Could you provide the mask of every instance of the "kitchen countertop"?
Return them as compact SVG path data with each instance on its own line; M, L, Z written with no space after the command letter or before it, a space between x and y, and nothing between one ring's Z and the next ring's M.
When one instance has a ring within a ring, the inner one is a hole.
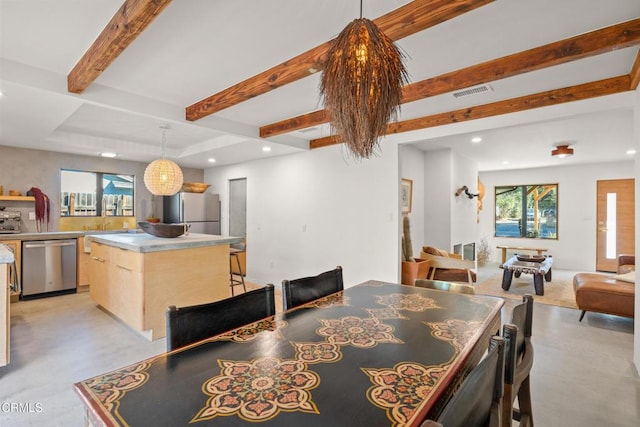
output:
M174 238L163 238L157 237L144 233L121 233L117 234L101 234L85 236L88 240L137 252L145 253L172 250L211 246L229 244L242 242L244 238L238 237L213 235L192 233Z
M14 255L12 251L8 249L8 247L4 245L0 244L0 264L9 264L13 262L14 260Z

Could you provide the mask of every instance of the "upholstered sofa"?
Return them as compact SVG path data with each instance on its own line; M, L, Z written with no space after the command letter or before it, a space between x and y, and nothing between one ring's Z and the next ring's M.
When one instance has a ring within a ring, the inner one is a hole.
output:
M579 320L581 321L587 311L596 312L634 318L635 284L635 257L631 255L619 255L618 260L618 275L611 275L596 273L579 273L574 276L573 283L577 306L582 312Z

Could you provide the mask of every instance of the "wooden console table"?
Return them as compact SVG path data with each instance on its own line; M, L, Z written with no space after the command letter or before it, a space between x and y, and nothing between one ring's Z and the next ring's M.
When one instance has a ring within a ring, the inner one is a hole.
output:
M501 246L497 246L497 248L502 250L502 252L501 265L505 263L507 259L506 254L507 256L507 250L522 251L534 251L539 255L543 255L543 252L545 252L549 249L543 248L531 248L525 247L507 246L503 245Z

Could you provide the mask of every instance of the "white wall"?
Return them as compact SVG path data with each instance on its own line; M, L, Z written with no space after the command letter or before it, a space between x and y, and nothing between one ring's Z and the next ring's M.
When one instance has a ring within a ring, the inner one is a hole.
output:
M596 245L596 182L600 180L634 178L634 165L632 161L573 166L566 166L480 173L480 178L486 187L486 195L480 217L480 235L488 237L494 261L500 261L500 253L494 248L499 245L549 248L549 253L554 256L554 267L574 270L595 271ZM558 183L558 240L544 239L498 238L494 237L495 195L495 186L510 185Z
M423 244L451 251L451 241L452 205L451 198L453 197L452 170L451 149L429 151L424 154L425 173L424 202L424 231Z
M452 246L458 244L467 244L479 241L477 217L477 198L469 199L464 192L456 197L455 194L458 189L466 185L469 192L473 194L477 193L477 189L478 171L477 162L453 152L452 157L452 174L450 191L449 196L451 205L451 222L450 243Z
M205 170L205 182L211 184L210 191L221 195L223 235L228 228L228 179L247 178L247 278L255 282L280 284L282 280L316 274L342 265L346 288L369 279L399 282L400 246L398 148L393 144L386 144L380 156L359 162L345 158L341 146L333 146L297 154L224 167L217 167Z
M421 249L424 244L423 240L424 232L424 193L425 177L424 152L412 146L402 144L399 148L399 164L401 177L413 180L412 203L412 211L408 215L410 220L412 244L414 257L419 257Z
M477 199L469 199L464 193L456 198L455 193L457 189L466 185L471 193L477 193L477 163L448 149L437 150L428 151L423 154L424 162L424 229L423 242L420 246L427 245L437 247L452 252L454 244L466 244L478 241L478 228L476 223L477 213Z
M635 248L636 259L640 259L640 245L637 243L640 242L640 211L637 207L640 200L640 122L640 86L636 90L636 99L634 115L634 145L637 151L636 155L635 168L634 172L635 176L635 203L636 207L635 212L636 217L635 222L636 243ZM640 294L638 291L638 284L636 281L635 304L634 343L634 363L636 368L636 372L640 372Z

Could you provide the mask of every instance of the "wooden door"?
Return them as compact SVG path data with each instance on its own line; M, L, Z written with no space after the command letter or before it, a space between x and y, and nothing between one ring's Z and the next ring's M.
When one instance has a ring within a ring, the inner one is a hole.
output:
M624 179L620 180L606 180L597 182L597 244L596 271L615 272L617 267L617 256L622 253L635 254L635 208L634 179Z

